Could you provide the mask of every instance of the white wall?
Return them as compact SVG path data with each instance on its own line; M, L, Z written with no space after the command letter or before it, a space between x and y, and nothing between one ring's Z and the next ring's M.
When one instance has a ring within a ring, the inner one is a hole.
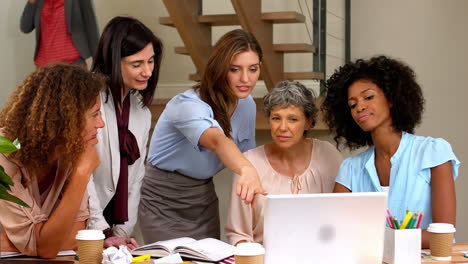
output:
M34 50L33 46L34 38L34 34L25 35L20 32L19 27L19 20L25 1L8 0L6 1L0 1L0 84L0 106L4 103L11 90L15 88L24 77L35 69L32 60Z
M456 183L457 195L457 242L468 242L468 192L464 191L468 188L467 167L465 163L468 159L467 121L468 105L466 101L468 94L468 35L466 29L468 25L468 1L462 0L443 1L439 0L394 0L390 1L382 0L352 0L351 49L352 59L372 56L378 54L386 54L404 60L415 70L417 78L421 85L426 99L426 110L424 114L422 125L416 130L416 134L444 138L451 143L455 153L462 163L458 179Z

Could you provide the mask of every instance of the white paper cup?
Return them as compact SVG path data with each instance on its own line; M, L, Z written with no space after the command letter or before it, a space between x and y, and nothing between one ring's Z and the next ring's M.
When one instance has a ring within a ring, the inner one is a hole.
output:
M94 264L101 263L102 259L102 254L105 236L101 230L81 230L77 233L76 237L78 244L78 248L79 264Z
M450 261L452 257L452 247L454 234L456 230L452 224L444 223L433 223L429 225L427 230L430 234L430 242L431 258L435 260L442 261Z
M235 263L238 264L263 264L264 262L264 258L265 250L261 244L255 243L242 243L238 244L234 252L235 259Z

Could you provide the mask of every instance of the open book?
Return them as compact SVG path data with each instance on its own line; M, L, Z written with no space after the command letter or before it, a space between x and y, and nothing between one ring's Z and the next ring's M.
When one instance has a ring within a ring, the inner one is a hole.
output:
M199 240L196 240L192 238L183 237L180 238L157 242L142 246L133 250L131 255L142 255L149 254L154 257L163 257L172 254L178 253L184 257L206 261L215 262L225 259L233 255L235 247L217 239L211 238L207 238Z

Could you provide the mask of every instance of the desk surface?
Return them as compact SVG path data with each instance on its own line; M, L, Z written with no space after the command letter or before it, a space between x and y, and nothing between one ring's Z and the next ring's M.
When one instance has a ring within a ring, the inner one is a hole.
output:
M43 264L47 263L62 264L74 264L74 263L78 264L78 262L75 262L73 256L66 256L62 257L58 257L55 259L41 259L32 257L28 258L26 257L18 258L14 258L0 259L0 264ZM468 258L465 258L460 251L468 251L468 243L458 243L453 245L452 261L449 262L437 261L427 258L423 259L421 263L423 264L438 263L468 263ZM428 249L424 251L429 251Z

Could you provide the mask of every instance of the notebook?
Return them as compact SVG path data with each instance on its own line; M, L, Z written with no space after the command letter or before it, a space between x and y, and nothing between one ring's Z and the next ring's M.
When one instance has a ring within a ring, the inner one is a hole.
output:
M344 193L322 194L278 195L267 195L264 214L264 230L265 264L303 263L326 264L344 263L351 264L382 264L387 193L371 192L373 193Z

